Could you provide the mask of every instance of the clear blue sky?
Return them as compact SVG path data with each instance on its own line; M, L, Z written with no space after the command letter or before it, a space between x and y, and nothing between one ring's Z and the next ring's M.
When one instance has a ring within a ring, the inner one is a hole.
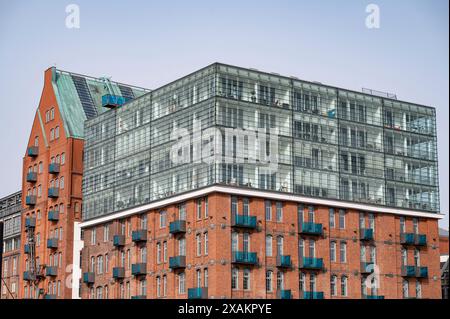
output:
M0 197L19 190L21 181L22 159L43 84L43 70L53 65L65 70L96 76L112 76L113 80L150 88L154 88L216 61L283 74L357 90L363 87L396 93L400 99L435 106L437 110L441 200L441 209L447 216L440 225L448 229L449 157L449 97L448 0L386 0L258 1L229 0L225 1L104 1L100 0L92 1L42 1L0 0L0 137L0 177ZM80 29L65 28L65 6L71 3L78 4L81 12ZM366 7L370 2L380 6L380 29L369 29L365 27Z

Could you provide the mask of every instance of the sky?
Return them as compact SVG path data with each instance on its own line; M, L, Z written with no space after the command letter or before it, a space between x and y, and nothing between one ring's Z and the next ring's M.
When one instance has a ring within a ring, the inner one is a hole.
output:
M396 94L399 99L436 107L441 201L441 212L447 216L439 223L448 230L449 190L449 88L449 0L372 0L268 1L260 0L194 1L144 1L130 0L124 1L0 0L0 151L0 198L21 189L22 162L32 123L42 90L44 70L52 66L65 70L97 77L110 76L112 80L148 88L156 88L214 62L220 62L272 72L358 91L363 87ZM70 4L77 4L80 11L79 28L67 28L66 23L66 7ZM368 4L376 4L379 9L379 28L367 28L366 23Z

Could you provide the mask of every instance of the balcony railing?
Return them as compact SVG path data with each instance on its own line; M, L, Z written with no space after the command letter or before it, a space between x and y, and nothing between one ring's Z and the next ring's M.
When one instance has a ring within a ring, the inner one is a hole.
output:
M137 230L132 232L132 241L135 242L143 242L147 241L147 231L143 229L141 230Z
M48 189L48 197L51 198L58 198L59 196L59 188L55 187L52 187Z
M208 297L208 288L206 287L200 287L196 288L189 288L188 291L188 299L207 299Z
M32 182L33 183L37 181L37 173L35 172L31 172L27 173L26 177L26 181L28 182Z
M123 235L114 235L113 238L113 246L118 247L124 246L125 242L125 236Z
M175 256L169 258L169 268L174 269L185 268L186 266L186 256Z
M116 279L123 279L125 275L125 271L124 267L113 267L113 278Z
M361 273L364 274L368 274L374 272L374 263L372 262L361 262Z
M370 228L366 229L362 228L364 229L360 229L360 240L365 241L371 241L375 238L374 237L373 229Z
M23 280L28 281L32 281L36 279L35 276L36 275L33 275L31 271L24 271L23 274Z
M323 259L321 258L308 257L304 257L300 259L300 263L299 268L304 269L321 270L324 268Z
M401 275L404 277L410 277L423 278L427 278L428 276L428 267L424 267L408 265L406 266L402 266L401 271Z
M131 299L147 299L147 296L145 295L135 295L131 296Z
M184 220L177 220L172 222L171 222L169 226L169 230L171 234L185 233L186 231L186 221Z
M32 206L36 205L36 201L37 199L35 195L27 195L25 199L26 205L31 206Z
M54 210L52 210L48 212L48 220L51 221L58 221L59 219L59 212Z
M278 255L277 258L277 267L284 268L290 268L292 265L291 256L289 255Z
M278 290L277 293L277 299L292 299L292 295L291 290Z
M47 266L45 270L46 276L48 276L53 277L57 275L57 267L55 266Z
M56 163L53 163L49 164L49 173L52 174L59 174L60 170L60 164Z
M58 238L51 238L47 239L47 248L56 249L58 246Z
M134 263L136 264L132 264L132 275L136 276L139 275L146 275L147 271L146 270L146 263Z
M323 292L313 291L300 291L300 299L324 299L324 294Z
M257 259L257 254L258 253L254 252L237 251L232 253L232 262L238 264L256 265L258 260Z
M54 294L45 294L44 297L44 299L57 299L57 296Z
M29 148L28 146L27 152L27 156L31 157L35 157L38 156L39 150L37 146L30 146Z
M299 233L309 235L315 235L319 236L323 234L323 228L322 224L310 222L301 222L299 225Z
M91 284L95 282L95 273L93 272L84 272L83 275L83 283L90 284Z
M232 214L232 226L235 227L247 228L252 229L256 229L257 225L257 220L256 216L240 215L236 214Z
M401 236L401 244L408 245L425 246L427 243L427 239L425 234L406 233L402 233Z
M363 299L385 299L384 296L378 295L363 295Z
M107 94L102 96L102 106L105 107L111 108L123 105L124 104L130 100L130 98L126 98L126 97L109 94Z
M36 218L32 217L29 217L25 218L25 227L28 228L35 228L36 224Z

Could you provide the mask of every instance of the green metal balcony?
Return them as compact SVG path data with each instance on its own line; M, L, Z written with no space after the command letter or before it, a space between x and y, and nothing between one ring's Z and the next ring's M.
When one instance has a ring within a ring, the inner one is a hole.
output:
M278 255L277 258L277 267L284 268L291 268L292 264L291 257L290 255Z
M57 296L54 294L45 294L44 297L44 299L57 299Z
M324 268L323 259L321 258L308 257L304 257L300 259L300 263L299 268L304 269L319 270L323 270Z
M136 230L132 232L132 241L135 242L143 242L147 241L147 231L143 229L141 230Z
M207 299L208 297L208 288L206 287L200 287L196 288L189 288L188 291L188 299Z
M49 164L49 173L52 174L59 174L60 170L60 164L56 163L53 163Z
M186 256L175 256L169 258L169 268L174 269L186 268Z
M406 266L402 266L401 271L401 275L404 277L426 278L428 277L428 267L424 267L408 265Z
M292 295L291 290L278 290L277 293L277 299L292 299Z
M52 187L48 189L48 197L51 198L58 198L59 196L59 188L55 187Z
M58 248L58 238L51 238L47 239L47 248L55 249Z
M26 217L25 220L25 227L28 228L35 228L36 224L36 218L32 217Z
M380 295L363 295L363 299L385 299L385 297Z
M323 292L313 291L300 291L300 299L324 299L324 294Z
M374 240L374 236L373 229L367 228L369 229L363 229L365 228L361 229L360 230L360 240L363 241L370 241Z
M118 247L120 247L125 245L125 236L123 235L114 235L113 238L113 246Z
M374 263L372 262L361 262L361 274L369 274L373 272L374 272Z
M31 245L29 244L25 244L24 247L24 253L26 254L30 254L31 252Z
M426 246L427 244L427 239L425 234L404 233L403 233L401 235L401 244L407 245Z
M54 210L52 210L48 212L48 221L58 221L59 219L59 212Z
M36 205L37 197L34 195L28 195L27 197L26 195L25 201L26 205L31 206L32 206Z
M102 105L103 107L112 108L116 107L121 106L130 100L130 98L116 95L108 94L102 96Z
M83 275L83 283L90 284L91 284L95 282L95 273L93 272L84 272Z
M256 229L257 225L257 220L256 216L240 215L236 214L232 214L232 221L231 225L234 227L246 228L251 229Z
M136 264L132 264L132 275L136 276L141 275L146 275L147 271L146 270L146 263L134 263Z
M257 258L257 254L258 253L254 252L237 251L232 253L232 263L238 264L255 265L256 265L258 261Z
M33 275L31 271L24 271L23 274L23 280L28 281L34 281L36 279L35 275Z
M299 232L300 234L311 235L321 236L323 233L323 225L318 223L308 222L303 222L299 223Z
M147 296L145 295L134 295L130 297L132 298L130 299L137 299L135 300L142 299L147 299Z
M28 173L27 173L26 177L26 181L29 182L35 183L37 180L37 173L35 172L30 172Z
M27 152L27 156L31 157L35 157L38 156L39 150L40 149L36 146L30 146L29 148L28 146Z
M186 221L184 220L178 220L171 222L169 225L169 230L171 234L185 233L186 231Z
M55 266L47 266L45 270L46 276L53 277L57 275L57 267Z
M125 276L125 271L124 267L113 267L113 278L116 279L123 279Z

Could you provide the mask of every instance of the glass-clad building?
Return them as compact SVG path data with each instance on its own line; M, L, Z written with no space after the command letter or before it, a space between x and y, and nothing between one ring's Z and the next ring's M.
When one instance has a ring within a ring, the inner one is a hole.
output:
M347 90L279 75L216 63L86 121L83 188L85 220L119 211L184 192L216 184L221 184L297 194L306 196L431 212L439 212L435 109L390 98Z

